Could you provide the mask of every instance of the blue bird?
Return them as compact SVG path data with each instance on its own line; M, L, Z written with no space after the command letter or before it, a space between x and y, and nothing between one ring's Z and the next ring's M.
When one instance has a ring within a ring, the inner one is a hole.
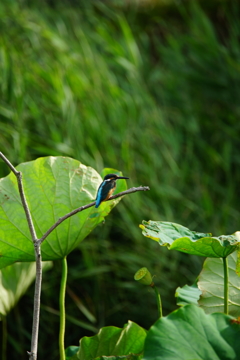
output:
M100 185L98 189L95 208L97 208L100 206L101 202L108 200L114 191L116 187L116 180L123 179L130 179L127 177L122 177L115 174L107 174L104 178L103 182Z

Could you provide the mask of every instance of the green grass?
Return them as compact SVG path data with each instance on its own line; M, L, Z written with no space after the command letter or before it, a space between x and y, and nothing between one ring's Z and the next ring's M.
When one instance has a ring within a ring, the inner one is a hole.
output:
M147 266L152 274L156 274L156 284L160 286L165 314L175 307L173 296L175 288L193 280L198 273L200 264L196 258L168 251L142 236L138 225L144 219L175 221L194 230L219 234L235 232L239 227L239 199L240 157L239 142L240 50L238 41L240 28L236 9L225 13L223 31L221 21L215 21L215 27L202 10L195 6L184 11L182 6L175 9L177 15L143 14L148 21L141 24L142 13L126 13L122 10L98 4L73 9L69 6L50 8L46 4L40 9L33 6L20 5L15 1L3 1L0 6L0 136L1 150L15 164L42 156L53 155L71 156L100 171L105 167L117 168L130 177L129 186L149 185L152 191L126 196L104 225L100 227L70 255L69 284L98 320L96 326L111 325L122 326L122 321L130 319L147 328L154 321L157 311L154 307L154 297L132 281L134 274L141 266ZM44 280L43 303L57 309L57 300L53 299L52 289L59 290L57 273ZM66 344L75 343L87 332L68 323ZM43 309L43 325L46 329L50 315L54 325L52 331L57 327L58 319ZM48 336L41 328L42 353L47 349ZM77 310L69 298L67 312L74 317ZM32 312L28 310L27 336L22 334L28 342ZM9 172L1 161L0 175L4 176ZM84 316L79 312L79 320L85 320ZM133 306L138 301L139 307ZM115 295L107 296L114 291Z

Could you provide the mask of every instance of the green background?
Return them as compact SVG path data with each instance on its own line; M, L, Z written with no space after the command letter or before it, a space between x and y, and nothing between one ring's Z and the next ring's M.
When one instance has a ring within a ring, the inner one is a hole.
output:
M154 281L161 291L165 315L175 308L174 292L177 287L192 283L200 270L203 259L162 248L156 243L143 237L138 226L143 220L172 221L197 231L219 235L232 233L238 230L239 210L240 149L239 144L240 87L239 6L226 1L172 2L161 3L149 1L146 7L123 1L60 1L30 1L2 0L0 6L0 138L1 150L14 165L44 156L57 155L72 157L101 172L104 167L116 168L129 177L128 186L148 185L151 190L126 196L106 219L105 223L99 226L68 256L69 266L68 290L66 300L68 318L66 334L66 346L77 345L80 337L94 335L89 328L110 325L122 327L129 319L148 329L156 319L157 313L154 296L146 289L134 283L133 276L140 267L146 266L155 276ZM58 358L58 298L61 264L56 260L52 269L44 273L39 345L39 358L49 357L49 351L53 360ZM29 348L32 321L33 291L32 287L7 317L8 347L12 359L24 359ZM1 178L10 172L1 160L0 165Z

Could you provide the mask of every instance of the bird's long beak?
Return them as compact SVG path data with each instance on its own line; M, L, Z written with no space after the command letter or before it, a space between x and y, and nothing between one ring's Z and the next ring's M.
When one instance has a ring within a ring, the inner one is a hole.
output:
M121 179L130 179L128 177L124 177L118 176L116 179L116 180Z

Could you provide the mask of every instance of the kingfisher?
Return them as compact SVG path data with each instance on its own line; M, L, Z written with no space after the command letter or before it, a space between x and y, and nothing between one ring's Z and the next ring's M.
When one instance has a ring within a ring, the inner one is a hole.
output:
M103 182L100 185L98 189L95 208L97 208L100 206L101 202L108 200L114 191L116 187L116 180L123 179L129 179L128 177L124 177L111 173L112 174L107 174L104 178Z

